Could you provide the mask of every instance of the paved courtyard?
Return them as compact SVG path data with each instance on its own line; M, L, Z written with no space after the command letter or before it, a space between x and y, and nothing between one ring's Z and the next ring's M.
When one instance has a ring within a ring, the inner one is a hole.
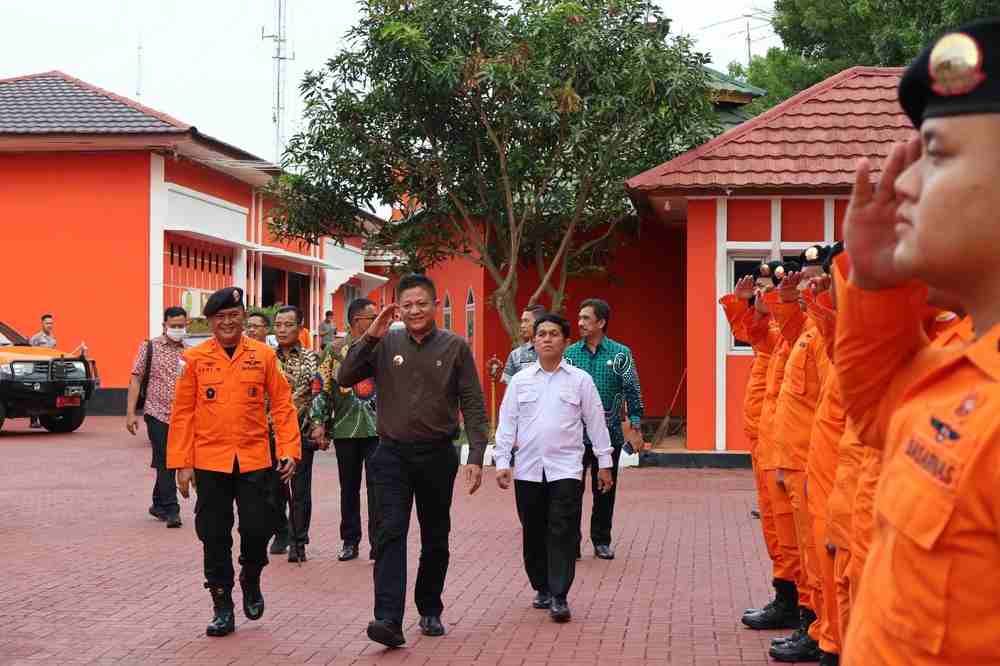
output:
M410 606L403 626L409 640L407 648L388 652L363 635L372 610L372 564L366 559L338 563L339 493L334 452L318 454L314 474L314 510L309 561L300 567L277 557L263 574L267 609L263 621L248 623L238 609L237 633L222 639L205 638L204 629L210 617L210 597L202 587L200 546L193 531L192 501L182 501L183 528L170 530L147 514L152 481L147 440L127 435L119 418L90 418L79 432L64 437L28 429L26 420L8 421L0 435L0 573L0 663L251 664L593 664L760 665L766 663L766 645L772 634L744 630L737 620L743 608L767 600L769 572L758 523L748 517L754 501L750 471L627 469L621 475L615 525L616 560L596 561L587 543L570 598L574 621L558 626L530 606L532 595L521 565L520 538L512 491L499 491L488 468L481 491L471 498L457 485L453 511L452 556L445 596L446 638L420 637L411 597L418 545L416 530L410 531Z

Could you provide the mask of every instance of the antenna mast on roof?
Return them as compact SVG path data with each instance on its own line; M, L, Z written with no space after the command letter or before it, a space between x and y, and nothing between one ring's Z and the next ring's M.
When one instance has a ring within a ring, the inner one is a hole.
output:
M287 52L287 11L286 0L275 0L276 23L274 34L265 34L265 27L261 29L261 40L272 40L275 46L274 55L272 55L274 80L272 118L275 135L275 163L280 164L285 141L284 128L285 96L287 61L294 60L294 54L289 56Z
M143 60L142 59L143 51L141 31L139 35L137 51L137 69L136 92L136 99L141 98Z

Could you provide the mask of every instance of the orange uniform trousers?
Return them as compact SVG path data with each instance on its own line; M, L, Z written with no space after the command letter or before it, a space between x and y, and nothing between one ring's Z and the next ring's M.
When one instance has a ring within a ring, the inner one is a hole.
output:
M849 626L850 614L853 599L851 595L851 586L850 577L852 554L848 548L838 548L834 560L834 579L835 583L838 618L838 627L841 639L841 648L843 647Z
M775 531L779 556L775 561L775 578L794 581L798 589L800 605L813 608L812 601L806 582L803 578L804 570L800 560L801 556L791 496L788 490L788 479L787 472L784 489L777 482L777 470L767 470L765 474L767 481L767 489L775 521ZM776 566L780 561L781 565L780 571Z
M786 565L782 562L783 554L780 548L774 511L767 482L766 474L763 469L759 466L756 455L756 441L752 441L751 446L751 459L757 493L758 507L762 532L767 552L772 562L773 578L784 578L781 574L786 571Z
M861 463L854 503L854 513L852 517L851 561L849 572L849 579L851 586L851 598L857 598L862 580L862 576L872 540L874 528L874 501L882 465L883 451L866 446Z

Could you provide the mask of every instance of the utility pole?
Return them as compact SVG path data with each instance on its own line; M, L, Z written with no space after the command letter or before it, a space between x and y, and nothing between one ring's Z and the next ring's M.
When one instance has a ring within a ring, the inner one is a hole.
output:
M287 61L294 60L294 54L288 56L287 47L287 11L286 0L275 0L276 23L273 34L265 34L265 27L261 29L261 40L272 40L275 46L272 58L273 62L273 95L272 120L274 127L274 158L275 164L280 164L285 141L285 129L284 122Z
M143 58L143 53L142 36L140 31L137 50L137 68L136 91L136 99L138 100L141 96L142 80Z
M751 53L751 45L750 24L749 19L746 23L746 36L747 58L747 67L750 68L752 54Z

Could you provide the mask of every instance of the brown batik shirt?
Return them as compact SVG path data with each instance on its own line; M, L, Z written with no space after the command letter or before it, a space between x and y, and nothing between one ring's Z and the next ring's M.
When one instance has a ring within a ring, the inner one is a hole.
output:
M455 438L460 430L459 411L463 417L470 448L468 460L470 464L481 465L488 437L487 419L482 390L473 356L467 342L449 331L435 329L419 343L405 329L389 330L382 339L363 337L352 345L338 372L337 383L345 389L373 376L378 389L377 416L379 435L398 442L429 442Z

